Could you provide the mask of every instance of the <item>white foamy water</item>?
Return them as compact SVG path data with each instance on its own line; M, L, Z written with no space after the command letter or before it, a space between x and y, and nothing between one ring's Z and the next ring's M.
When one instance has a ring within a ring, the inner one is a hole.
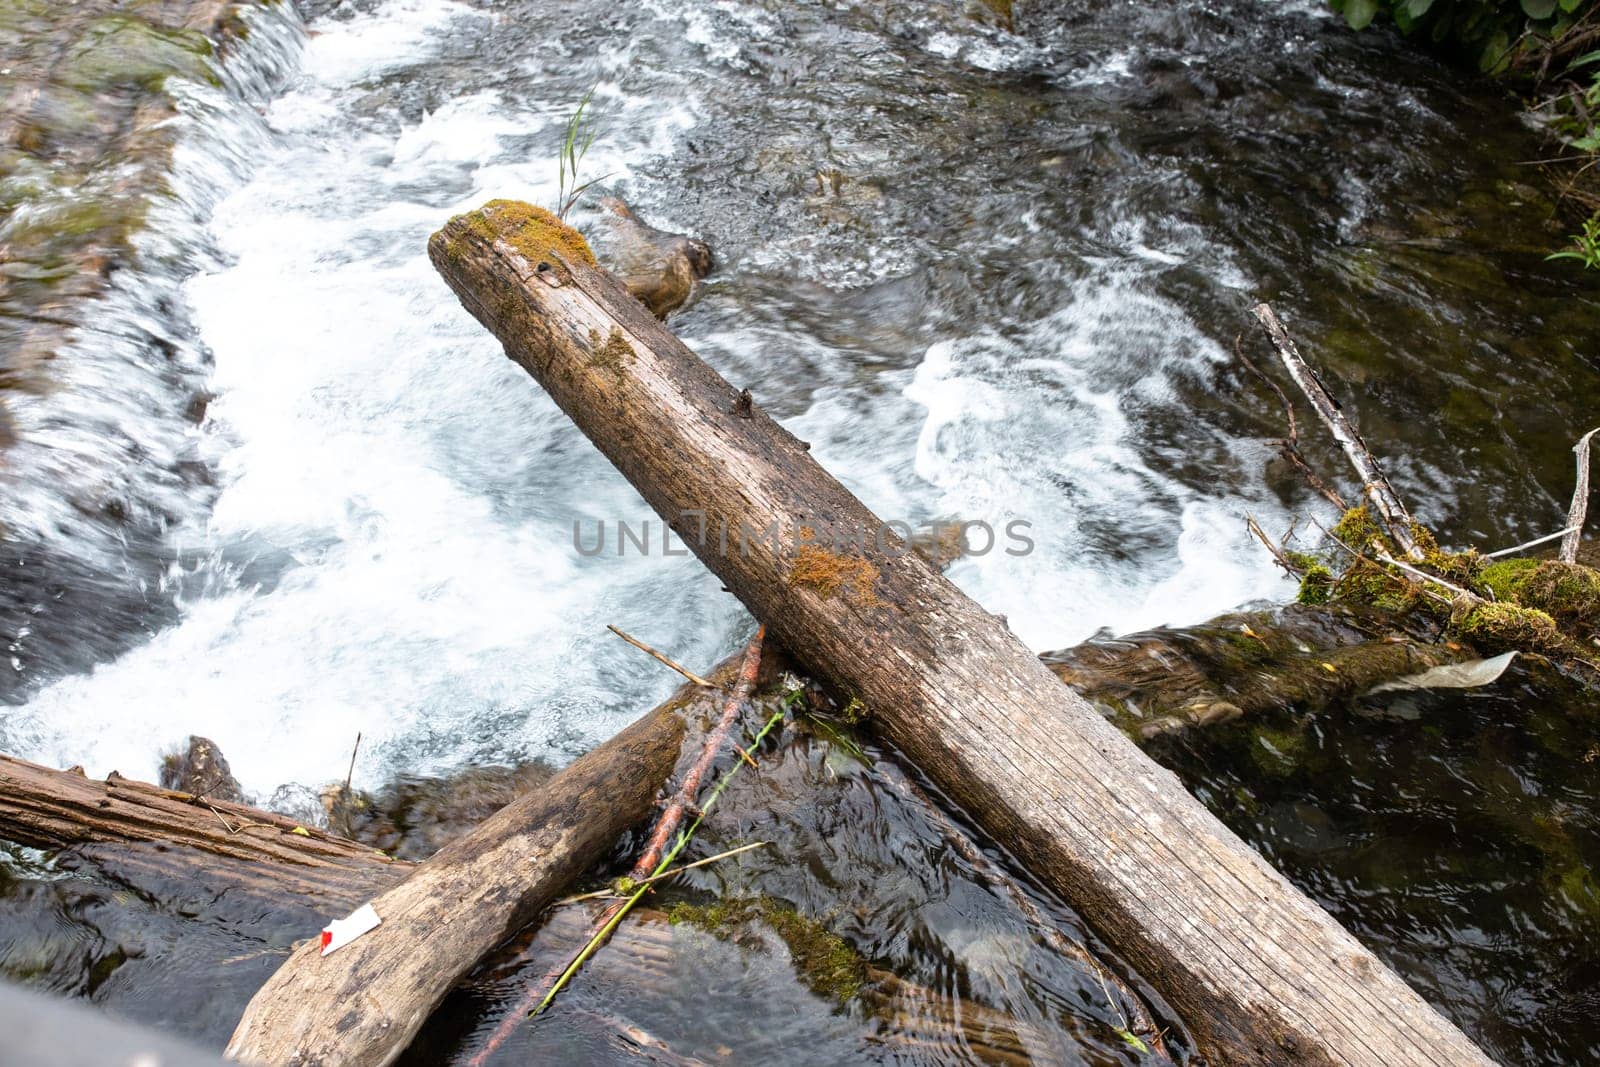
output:
M328 25L306 50L302 80L267 115L275 138L250 183L218 207L211 229L230 266L192 280L185 293L215 362L207 434L223 480L209 523L193 545L211 579L174 625L142 648L42 692L9 727L35 758L148 776L160 747L203 732L220 743L244 785L264 795L282 783L337 779L358 731L363 734L360 781L514 755L564 758L613 733L674 680L604 631L613 622L700 664L717 657L741 621L735 605L695 563L672 557L583 560L570 548L574 518L641 517L648 509L456 302L425 259L426 236L452 214L496 195L551 201L556 159L505 142L543 129L567 103L501 100L495 93L471 92L398 125L359 112L362 88L399 67L427 62L435 37L486 17L459 4L421 2L390 5L373 16ZM618 175L686 120L680 107L640 104L639 132L596 143L590 164Z
M560 127L582 92L540 97L538 64L565 58L523 54L517 91L451 72L496 15L444 0L398 0L346 21L326 21L304 51L301 77L269 107L250 182L218 206L210 226L221 264L189 282L184 294L214 365L202 447L221 474L210 519L180 533L179 620L119 659L47 687L8 722L7 735L28 758L148 777L161 749L199 732L219 742L245 786L263 796L281 785L342 779L356 733L364 736L355 778L370 786L399 770L434 772L472 761L571 756L609 735L672 688L677 679L604 631L612 622L698 667L733 650L750 620L692 558L582 557L571 547L573 523L645 518L649 509L456 301L425 259L426 237L452 214L495 196L553 202ZM1124 250L1063 287L1055 314L1009 329L937 340L914 368L883 370L868 404L848 355L815 343L821 379L806 410L789 421L822 461L886 518L1026 520L1036 550L1020 559L998 552L956 564L951 576L1039 650L1070 644L1104 625L1120 631L1199 619L1282 588L1266 557L1244 535L1244 510L1281 529L1276 503L1193 489L1150 465L1140 412L1173 404L1172 376L1197 372L1224 356L1177 308L1143 291L1140 272L1181 264L1205 238L1160 240L1139 230L1107 239ZM595 58L596 102L609 118L584 167L649 201L648 167L691 139L709 104L694 89L638 95L625 87L626 50ZM757 329L721 329L697 339L691 322L685 332L720 367L758 365L768 339ZM749 264L806 271L813 233L750 251ZM735 62L738 42L671 7L719 61Z

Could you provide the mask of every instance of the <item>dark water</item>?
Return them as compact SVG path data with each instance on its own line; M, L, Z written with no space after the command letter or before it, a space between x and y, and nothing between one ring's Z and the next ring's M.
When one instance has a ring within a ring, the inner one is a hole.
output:
M585 168L656 224L705 236L721 266L674 328L814 446L814 453L885 517L1033 522L1035 553L961 561L951 576L1041 651L1111 630L1198 621L1254 598L1290 593L1242 527L1246 511L1274 530L1327 509L1274 466L1279 402L1231 356L1255 300L1271 299L1389 467L1399 491L1448 544L1496 547L1559 528L1571 482L1570 442L1600 418L1595 281L1543 256L1563 238L1535 167L1543 147L1501 90L1423 58L1381 31L1354 36L1314 4L1023 4L1009 33L984 8L953 3L648 3L613 10L551 3L361 0L308 5L309 41L287 15L263 20L254 39L300 60L275 96L227 84L193 111L188 166L212 160L176 199L195 229L188 256L142 255L124 277L161 285L175 311L110 309L101 324L175 333L214 395L198 428L180 419L190 397L115 375L126 353L90 336L60 364L108 369L36 401L39 425L110 426L140 448L77 449L71 463L10 467L0 511L10 557L52 578L8 585L11 668L0 746L33 759L151 777L159 749L197 731L218 739L249 791L288 798L344 775L352 737L363 732L358 784L489 761L571 758L669 690L673 679L604 633L612 621L699 665L737 646L749 620L691 560L578 558L569 547L573 519L643 519L644 505L459 309L423 258L425 236L450 214L497 195L551 200L563 122L590 89L601 132ZM1583 1014L1585 878L1584 738L1542 749L1527 696L1514 688L1425 708L1416 720L1347 716L1305 728L1330 754L1287 773L1227 747L1171 754L1201 794L1497 1054L1517 1063L1585 1058L1598 1040ZM817 767L737 809L781 844L742 866L730 889L770 894L826 921L878 967L1026 1022L1038 1063L1123 1057L1090 973L1046 953L918 824L828 746L801 744L775 757ZM753 998L845 1060L862 1054L866 1017L820 1004L767 955L705 938L703 962L670 964L738 979L575 990L574 1002L705 1052ZM87 978L95 962L42 978L18 934L5 968L153 1019L181 1013ZM464 992L439 1048L469 1048L505 987L493 973ZM1561 806L1507 821L1484 752L1502 752L1518 789ZM22 877L27 894L64 894L49 923L111 892ZM205 969L218 952L171 943L142 959ZM207 472L190 493L148 454L196 462ZM1305 451L1326 473L1343 474L1332 444L1309 430ZM611 1049L617 1027L574 1016L562 1024ZM746 1026L730 1048L778 1059ZM220 1007L190 1030L214 1040L227 1030ZM129 927L87 955L96 962L135 933ZM153 504L107 512L106 496Z
M1508 1063L1590 1063L1600 1058L1595 1009L1600 1002L1600 955L1596 952L1600 889L1593 873L1600 857L1600 792L1594 768L1600 757L1600 699L1543 668L1519 660L1499 683L1481 690L1386 694L1308 720L1288 710L1257 727L1221 730L1158 752L1213 810L1436 1004L1444 1005L1496 1058Z

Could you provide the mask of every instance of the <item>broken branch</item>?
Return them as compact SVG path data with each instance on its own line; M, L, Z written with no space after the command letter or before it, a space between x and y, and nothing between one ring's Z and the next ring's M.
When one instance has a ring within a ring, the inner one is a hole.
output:
M1262 324L1290 375L1310 402L1313 408L1341 446L1363 483L1363 492L1390 536L1408 558L1415 560L1422 556L1412 532L1413 521L1385 476L1375 458L1336 401L1300 354L1292 339L1269 305L1262 302L1253 309L1254 315Z

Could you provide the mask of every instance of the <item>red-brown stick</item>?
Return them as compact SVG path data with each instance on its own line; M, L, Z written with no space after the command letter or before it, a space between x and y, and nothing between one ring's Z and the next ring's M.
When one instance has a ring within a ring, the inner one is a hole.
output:
M698 793L701 780L712 764L753 690L760 668L765 626L760 626L745 651L735 686L725 702L720 719L708 737L698 759L686 774L681 787L674 796L658 821L644 853L640 856L631 873L632 879L641 880L654 874L668 843L681 824L685 813Z
M701 782L749 699L760 671L765 626L758 626L757 632L745 650L735 686L728 696L717 724L708 735L702 750L658 820L645 851L636 863L629 877L638 882L656 873L668 843L681 825L685 814L692 806ZM543 1004L566 967L546 973L520 997L486 1040L482 1048L468 1061L469 1067L481 1067L537 1006ZM619 901L604 910L591 926L584 944L589 946L608 927L626 901Z

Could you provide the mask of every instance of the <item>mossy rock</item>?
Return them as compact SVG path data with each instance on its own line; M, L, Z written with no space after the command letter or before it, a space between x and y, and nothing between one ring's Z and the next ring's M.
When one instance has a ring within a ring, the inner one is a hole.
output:
M1500 652L1512 650L1555 651L1562 649L1566 642L1554 618L1542 611L1509 603L1482 603L1468 609L1452 623L1454 631L1480 649L1490 652Z
M1521 580L1517 595L1517 603L1547 612L1566 630L1587 635L1600 631L1600 573L1589 567L1552 560L1541 562Z
M210 61L214 50L207 36L196 31L162 29L138 18L117 14L96 19L69 51L56 73L56 81L86 93L124 86L159 93L168 77L175 76L216 85L219 81Z
M1496 600L1538 610L1550 616L1568 634L1586 638L1600 633L1600 572L1588 566L1552 560L1517 559L1492 564L1484 568L1478 578L1479 587L1492 593Z

